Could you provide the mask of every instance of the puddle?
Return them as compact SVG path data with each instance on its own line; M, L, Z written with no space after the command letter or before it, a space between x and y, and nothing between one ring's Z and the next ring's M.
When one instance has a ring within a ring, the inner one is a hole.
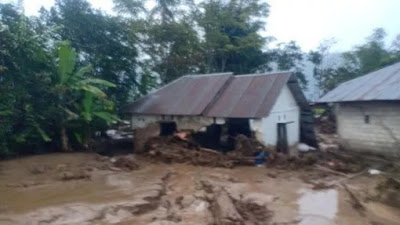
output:
M304 189L300 191L302 195L298 202L299 206L299 213L302 220L298 225L336 225L335 219L338 208L338 194L337 190L333 189L326 190L322 191L316 191Z

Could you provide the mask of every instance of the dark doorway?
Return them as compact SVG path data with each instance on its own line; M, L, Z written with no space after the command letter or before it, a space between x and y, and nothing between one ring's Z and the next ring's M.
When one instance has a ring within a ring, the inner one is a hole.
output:
M160 125L160 136L166 136L174 134L175 130L176 132L177 127L175 122L161 122Z
M234 137L240 134L246 135L247 137L251 137L251 130L250 128L249 119L245 118L230 118L232 119L228 119L227 123L228 127L228 132L229 136L233 136Z
M219 149L221 148L220 144L220 140L222 129L222 125L213 124L206 127L206 131L204 132L199 132L192 134L197 143L199 143L202 147L214 149Z
M288 149L287 132L287 128L286 123L278 123L277 126L277 148L279 152L287 153Z

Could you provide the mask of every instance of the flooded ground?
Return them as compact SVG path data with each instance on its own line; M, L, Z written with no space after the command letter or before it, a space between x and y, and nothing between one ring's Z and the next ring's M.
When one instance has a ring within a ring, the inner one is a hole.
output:
M163 164L150 162L143 158L135 158L141 169L128 172L109 167L109 159L93 154L74 153L72 154L55 154L36 156L0 162L0 224L154 224L242 224L237 221L221 222L219 211L228 210L214 207L222 202L221 197L226 191L237 209L239 217L250 224L284 224L325 225L338 224L343 225L374 224L400 224L400 210L368 199L382 175L363 175L347 181L346 184L364 204L366 210L362 211L355 208L348 193L339 184L332 189L312 190L312 185L303 181L312 179L314 183L320 180L333 182L343 177L324 173L310 169L304 169L296 171L254 167L239 167L232 169L202 167L180 164ZM66 172L76 174L84 174L70 179L65 179Z
M338 209L338 191L334 189L330 189L323 191L316 191L305 189L300 192L301 196L298 202L299 204L299 213L302 219L299 224L304 225L320 225L324 224L329 225L334 225Z

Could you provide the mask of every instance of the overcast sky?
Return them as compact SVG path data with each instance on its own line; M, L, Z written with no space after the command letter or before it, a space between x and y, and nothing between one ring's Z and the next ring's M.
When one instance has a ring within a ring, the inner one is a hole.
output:
M294 40L306 51L317 47L321 40L335 37L338 42L334 49L337 50L348 50L354 45L362 42L371 32L374 28L381 27L385 29L388 34L388 42L400 33L400 0L267 0L271 7L265 34L276 37L278 41L283 42ZM25 0L25 13L28 15L36 15L41 6L49 8L54 4L54 0ZM96 8L100 8L106 11L111 12L113 5L112 0L88 0ZM0 0L0 3L11 2L15 2L18 0Z

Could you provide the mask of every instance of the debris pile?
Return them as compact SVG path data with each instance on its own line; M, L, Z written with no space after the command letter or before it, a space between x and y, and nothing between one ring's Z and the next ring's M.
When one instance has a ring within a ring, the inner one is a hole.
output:
M70 180L90 179L91 175L85 171L83 170L77 170L75 171L63 171L59 172L58 177L61 180L67 181Z
M145 153L153 159L159 160L166 163L189 163L195 165L215 167L222 167L231 168L235 166L235 165L252 163L252 161L246 158L240 158L237 156L225 155L217 151L212 150L199 147L199 146L192 142L188 141L184 141L179 138L173 136L161 137L150 138L146 144L147 153Z
M270 211L264 206L258 204L254 202L246 202L234 200L234 203L240 215L243 217L244 221L252 221L250 222L256 225L259 224L267 224L267 223L273 215L274 214Z
M232 156L236 156L240 157L245 156L253 156L260 152L271 151L268 149L254 138L249 138L242 134L240 134L235 137L235 147L234 151L229 152L228 154Z
M139 169L139 165L135 162L134 157L133 155L127 155L125 156L121 156L116 159L114 163L113 161L113 166L121 169L125 171L130 171Z
M149 139L145 146L146 151L145 155L150 156L151 159L157 160L166 163L187 163L200 166L219 167L232 168L241 165L254 165L255 159L258 159L257 153L264 152L266 153L264 157L268 167L278 167L284 169L296 169L315 164L319 158L316 153L301 154L298 156L291 156L287 154L279 153L274 150L265 147L255 139L249 138L244 135L238 135L235 139L235 149L225 154L218 151L201 147L189 138L186 136L182 139L182 135L176 136L160 136Z
M316 117L314 121L315 121L315 126L316 124L318 133L329 134L334 134L336 131L336 124L335 120L333 116L329 116L323 115L325 116Z
M400 181L392 177L389 177L377 185L376 189L378 192L377 197L376 195L374 199L395 207L400 207Z
M316 153L300 154L297 156L292 156L287 154L281 153L272 153L274 154L270 154L267 160L267 167L273 167L281 169L297 169L301 168L315 164L318 160L319 158L317 154Z
M328 169L332 171L336 171L342 173L355 173L360 171L366 168L367 164L364 159L360 154L348 151L344 151L340 149L337 135L335 133L335 129L336 129L334 120L327 116L322 116L324 117L319 118L316 124L316 133L318 144L318 148L320 151L318 154L319 159L318 162L319 165Z

